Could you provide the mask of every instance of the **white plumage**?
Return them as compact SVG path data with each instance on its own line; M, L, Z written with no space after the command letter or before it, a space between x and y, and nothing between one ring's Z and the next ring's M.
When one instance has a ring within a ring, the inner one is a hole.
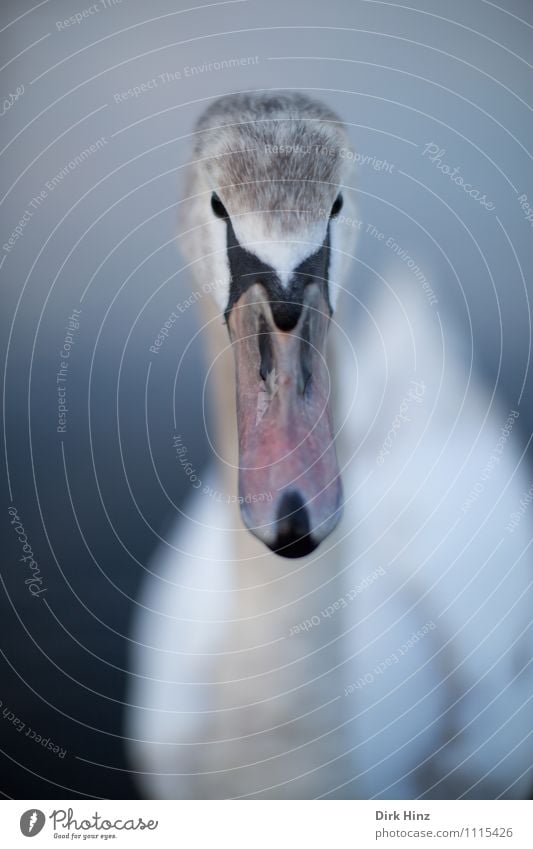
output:
M331 222L330 288L341 289L330 335L338 450L345 500L343 520L315 553L290 561L270 552L244 529L236 507L201 492L192 494L167 543L153 557L136 613L127 732L131 759L144 795L174 798L370 798L525 797L530 790L533 747L531 732L531 523L527 512L511 533L509 519L529 485L516 446L517 417L490 400L416 280L394 268L370 298L359 298L353 267L346 273L353 231L340 220ZM354 193L344 130L335 114L299 95L237 95L217 101L201 119L182 222L182 245L198 282L220 280L218 309L204 299L212 354L217 353L215 416L222 459L204 477L214 493L236 494L236 430L231 353L219 316L227 302L230 284L224 225L210 210L211 190L219 191L242 244L285 276L323 241L328 217L309 213L329 209L340 187L349 217ZM329 147L338 153L297 153L298 148Z

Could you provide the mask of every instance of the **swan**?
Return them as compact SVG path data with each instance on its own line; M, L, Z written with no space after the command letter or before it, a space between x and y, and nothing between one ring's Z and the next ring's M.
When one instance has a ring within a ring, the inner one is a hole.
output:
M415 276L395 266L386 277L373 276L373 291L362 291L354 251L355 189L352 148L344 125L331 109L300 93L229 94L211 103L198 122L181 217L180 245L200 298L202 333L209 354L214 460L148 566L132 628L126 735L130 762L143 796L157 798L521 798L530 791L533 744L531 732L531 520L527 512L511 521L529 484L518 448L519 410L504 410L470 371L460 343Z

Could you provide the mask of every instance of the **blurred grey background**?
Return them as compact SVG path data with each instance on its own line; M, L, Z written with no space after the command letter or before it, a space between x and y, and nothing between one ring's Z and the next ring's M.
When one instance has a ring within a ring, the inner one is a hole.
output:
M0 602L1 793L14 798L134 797L122 740L122 710L127 672L128 628L144 564L187 494L187 481L173 457L174 415L195 466L200 469L210 453L201 421L205 357L199 340L189 345L200 325L200 304L185 308L156 355L149 350L171 312L191 294L191 284L174 243L183 169L189 158L194 120L213 97L237 90L283 88L304 90L326 100L347 123L360 160L356 188L361 226L352 284L362 292L372 285L373 270L386 274L395 257L385 241L390 236L424 272L444 312L456 325L485 380L510 408L520 405L523 439L531 433L533 401L529 371L533 233L526 203L533 204L531 73L533 9L528 0L509 0L505 7L482 0L399 4L374 0L331 0L326 4L249 0L214 3L124 0L24 3L3 1L0 24L2 50L0 318L2 360L5 365L2 540L4 556ZM47 591L32 598L8 507L16 507ZM439 164L458 169L489 208L452 181ZM70 315L77 315L63 381L57 382ZM65 431L58 433L58 385L65 389ZM375 238L371 224L387 237Z

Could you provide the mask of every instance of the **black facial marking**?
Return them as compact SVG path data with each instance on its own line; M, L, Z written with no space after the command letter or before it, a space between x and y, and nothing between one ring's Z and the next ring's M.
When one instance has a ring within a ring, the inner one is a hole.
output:
M227 231L227 251L231 277L229 300L225 312L226 321L233 306L249 286L259 283L263 285L268 294L274 320L279 330L290 331L296 326L303 306L303 295L306 284L316 281L322 289L331 312L328 288L328 275L330 259L329 226L322 246L295 269L287 288L283 287L274 269L241 246L237 239L230 219L226 217Z

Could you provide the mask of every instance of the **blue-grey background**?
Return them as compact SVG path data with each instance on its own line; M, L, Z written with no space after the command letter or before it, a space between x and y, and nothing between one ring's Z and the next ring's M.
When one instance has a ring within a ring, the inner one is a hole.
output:
M333 0L320 4L279 0L209 3L127 0L27 3L3 1L0 12L2 99L24 86L23 94L1 115L1 240L3 246L28 207L34 212L11 251L0 250L0 332L5 376L5 450L1 453L4 506L0 527L4 552L0 596L1 793L11 798L134 797L122 736L129 624L144 564L187 494L187 479L176 465L172 450L173 410L194 464L200 469L209 452L202 422L202 387L206 364L200 339L188 351L174 386L178 361L200 324L200 304L186 308L156 356L148 350L170 313L190 294L191 284L175 245L177 207L195 119L212 97L238 90L284 88L304 90L326 100L347 121L356 151L394 164L391 172L361 165L356 179L361 231L351 284L362 289L371 285L373 268L385 274L393 258L382 242L365 232L369 223L396 240L426 273L444 311L456 325L486 382L512 407L520 405L523 440L532 432L533 400L529 371L531 278L533 231L516 199L525 192L533 206L532 111L533 6L526 0L508 2L413 0L413 6L370 0ZM74 309L82 310L68 367L66 434L57 433L57 375L67 319ZM48 591L36 599L27 590L19 545L6 512L11 503L17 508ZM496 205L486 211L422 154L430 141L444 149L443 160ZM64 166L103 136L105 143L66 174L33 210L28 204ZM25 734L28 727L67 751L62 759ZM216 70L209 63L253 57L255 62ZM117 96L154 79L158 83L124 100ZM68 26L61 23L78 13L83 19ZM10 713L26 725L18 731Z

